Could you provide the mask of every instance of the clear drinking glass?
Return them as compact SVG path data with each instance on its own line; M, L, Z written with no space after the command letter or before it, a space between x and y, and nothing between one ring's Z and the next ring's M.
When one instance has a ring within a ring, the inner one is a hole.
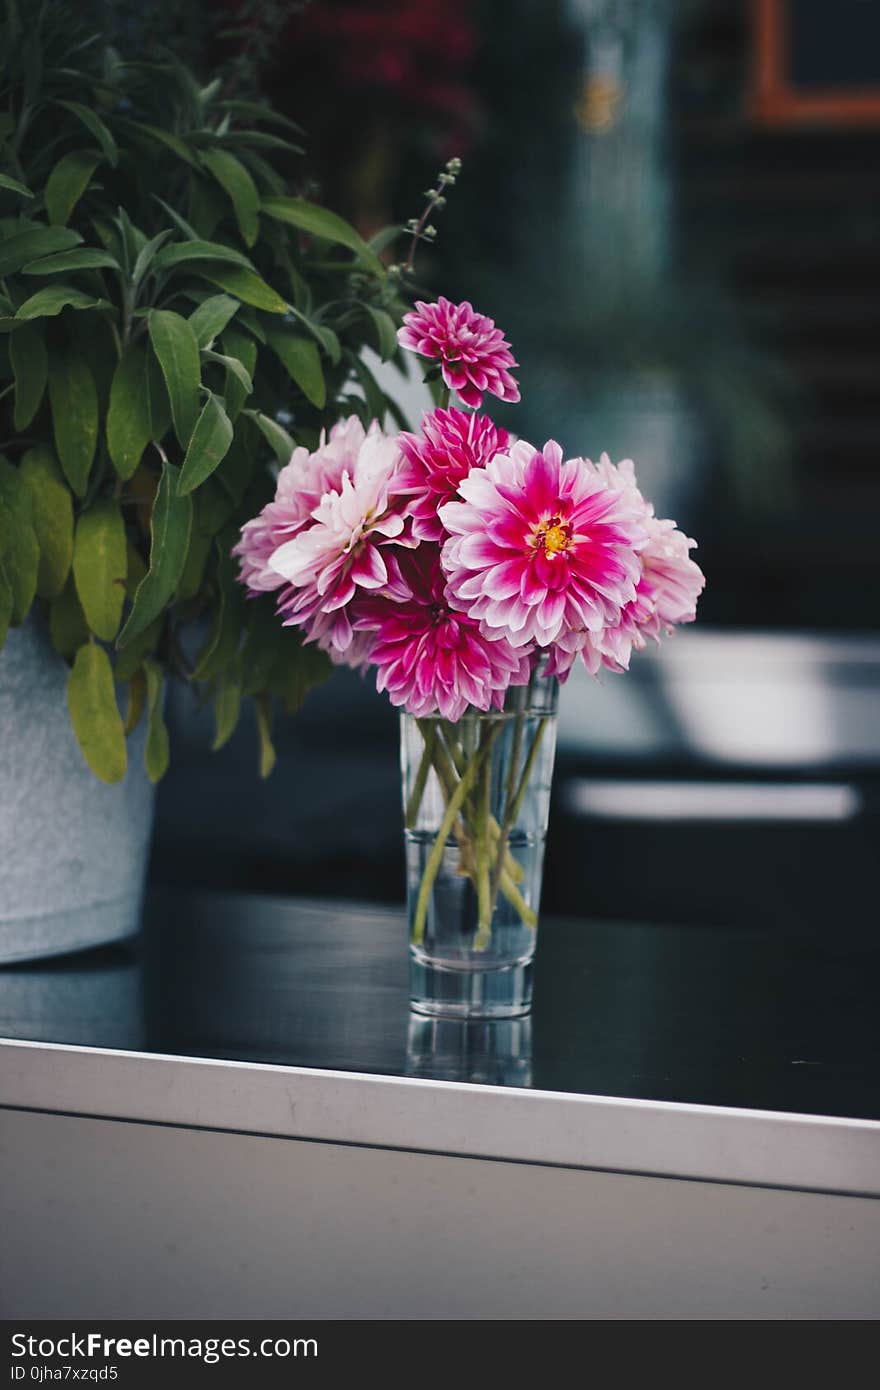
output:
M515 1017L527 1013L531 1003L532 975L555 746L558 682L537 672L529 685L509 690L503 710L486 713L471 709L455 724L437 717L401 716L401 751L409 916L411 1008L425 1015L465 1018Z

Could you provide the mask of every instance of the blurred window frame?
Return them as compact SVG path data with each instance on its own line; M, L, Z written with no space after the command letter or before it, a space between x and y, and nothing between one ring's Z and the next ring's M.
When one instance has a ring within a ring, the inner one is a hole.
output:
M792 0L752 0L752 71L751 115L764 125L793 126L801 124L830 123L850 125L880 125L880 77L876 86L798 88L791 79L789 56L789 42ZM835 23L835 5L828 3L828 23Z

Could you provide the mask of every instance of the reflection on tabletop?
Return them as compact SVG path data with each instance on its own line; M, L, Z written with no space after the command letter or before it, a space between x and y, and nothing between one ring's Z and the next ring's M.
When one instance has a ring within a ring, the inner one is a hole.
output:
M406 1075L419 1078L529 1088L532 1084L532 1018L485 1020L434 1019L411 1014L408 1028Z

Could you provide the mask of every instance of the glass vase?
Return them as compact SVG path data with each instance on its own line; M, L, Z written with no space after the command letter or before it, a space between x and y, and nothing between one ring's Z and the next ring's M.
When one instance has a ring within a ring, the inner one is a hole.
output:
M401 715L401 752L410 944L410 998L413 1011L435 1017L480 1018L516 1017L527 1013L531 1005L532 977L556 735L558 682L537 671L528 685L509 690L503 709L486 712L469 709L458 722Z

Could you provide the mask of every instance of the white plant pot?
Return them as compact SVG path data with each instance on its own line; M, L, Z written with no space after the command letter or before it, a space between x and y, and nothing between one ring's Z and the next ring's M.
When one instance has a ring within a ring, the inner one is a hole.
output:
M100 782L85 765L70 725L66 696L67 667L54 651L42 624L33 619L10 633L0 655L0 964L51 956L116 941L136 933L139 924L154 808L154 790L143 769L143 724L129 740L129 769L124 781L111 787Z

